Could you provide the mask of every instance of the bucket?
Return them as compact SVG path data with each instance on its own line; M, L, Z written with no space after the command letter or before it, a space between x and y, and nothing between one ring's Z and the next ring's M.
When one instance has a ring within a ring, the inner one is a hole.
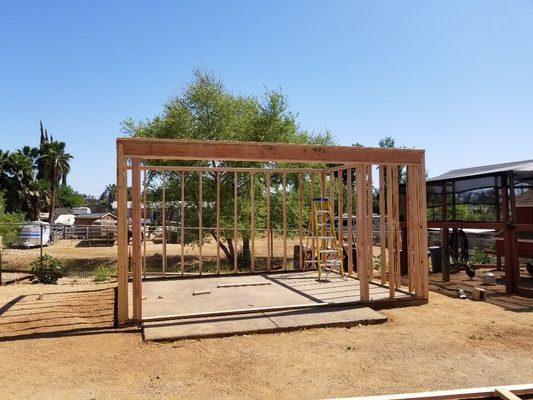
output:
M496 285L496 278L494 274L490 272L486 272L488 273L483 274L483 284L486 285L492 286Z

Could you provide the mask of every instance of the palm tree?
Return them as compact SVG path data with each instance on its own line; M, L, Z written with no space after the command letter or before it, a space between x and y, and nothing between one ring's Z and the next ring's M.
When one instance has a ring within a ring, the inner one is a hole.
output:
M105 202L109 210L111 210L112 204L116 199L117 193L117 188L116 184L107 184L103 192L100 197L100 200Z
M50 223L54 223L53 214L56 203L58 187L61 178L65 179L66 176L70 170L69 160L73 158L71 154L65 152L65 143L57 141L50 141L42 144L40 151L40 156L38 160L45 166L47 177L50 184L50 192L51 196L49 215L49 219Z

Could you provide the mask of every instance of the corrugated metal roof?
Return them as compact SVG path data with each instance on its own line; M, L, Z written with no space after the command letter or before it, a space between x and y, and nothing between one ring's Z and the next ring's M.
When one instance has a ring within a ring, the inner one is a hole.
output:
M446 173L428 179L428 182L436 181L460 179L462 178L483 175L512 171L519 172L533 172L533 160L523 160L525 161L520 161L505 163L488 165L452 170Z

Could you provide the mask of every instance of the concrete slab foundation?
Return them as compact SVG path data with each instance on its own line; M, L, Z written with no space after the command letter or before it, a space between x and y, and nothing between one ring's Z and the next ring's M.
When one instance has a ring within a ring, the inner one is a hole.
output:
M375 324L386 322L387 317L367 307L355 308L348 308L344 307L328 308L248 314L225 317L216 317L165 322L143 323L143 339L151 341L167 341L196 338L219 337L224 336L263 333L269 333L319 327L344 326L349 326Z
M320 304L330 304L325 307L285 311L272 311L228 316L206 317L173 321L143 323L143 337L147 340L172 340L188 338L222 336L241 334L273 332L324 326L345 326L385 322L386 318L372 309L359 305L346 307L343 303L359 301L359 281L354 279L341 279L336 273L330 273L325 281L317 282L316 271L303 272L258 274L254 275L201 277L184 279L148 280L143 282L143 318L168 315L215 312L303 304L315 305ZM370 301L386 301L389 297L389 289L370 284ZM270 283L254 286L218 287L219 284ZM408 294L396 292L396 298L406 300L411 298ZM211 291L199 297L192 294L199 291Z

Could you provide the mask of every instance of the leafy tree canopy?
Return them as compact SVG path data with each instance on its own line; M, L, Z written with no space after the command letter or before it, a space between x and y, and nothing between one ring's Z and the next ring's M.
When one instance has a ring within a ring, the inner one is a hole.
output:
M196 69L192 80L181 93L169 100L161 114L147 120L136 122L131 119L123 121L122 126L125 134L138 137L213 140L252 141L300 143L331 145L336 144L330 132L318 133L309 132L297 123L296 114L290 110L287 98L280 90L268 90L260 97L235 94L229 91L221 80L211 73ZM221 226L229 228L233 226L233 174L221 174L221 192L224 199L221 210ZM198 184L198 175L186 174L186 226L197 226ZM203 213L203 226L216 226L215 213L209 202L215 198L215 174L204 174L203 179L203 198L206 203ZM238 180L239 202L239 227L246 228L250 213L249 195L251 184L249 175L239 174ZM293 227L297 214L296 200L297 174L287 174L286 179L288 208L287 223ZM266 210L264 176L256 176L255 188L257 200L254 205L257 226L264 222ZM271 178L271 210L278 210L281 206L282 200L280 187L282 183L282 175L274 174ZM167 199L178 199L181 179L174 174L168 174ZM150 198L155 201L161 199L160 175L153 173L150 177L151 189ZM200 162L180 162L181 165L242 166L259 166L259 163ZM281 212L271 212L271 223L273 228L281 228ZM230 230L224 234L228 242L227 254L233 253ZM246 240L247 232L239 232Z
M83 206L85 200L83 196L79 193L74 190L71 186L67 185L60 185L58 191L58 206L63 207L70 208Z

